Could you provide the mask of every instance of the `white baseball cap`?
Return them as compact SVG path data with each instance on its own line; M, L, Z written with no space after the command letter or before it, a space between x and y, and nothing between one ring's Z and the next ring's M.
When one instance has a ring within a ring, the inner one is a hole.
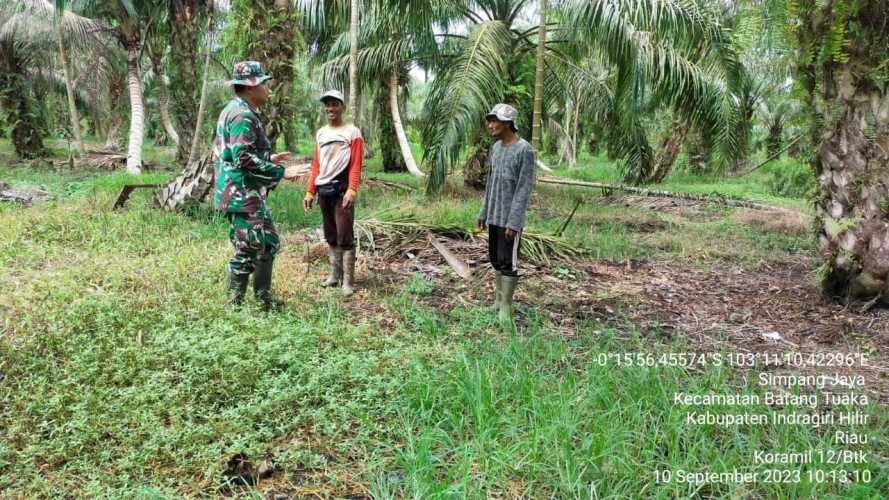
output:
M322 102L328 98L334 98L338 100L343 103L345 103L345 99L343 93L337 90L326 90L321 96L319 100Z
M503 103L497 103L486 116L486 118L493 118L503 122L511 122L515 123L518 116L518 111L511 105Z

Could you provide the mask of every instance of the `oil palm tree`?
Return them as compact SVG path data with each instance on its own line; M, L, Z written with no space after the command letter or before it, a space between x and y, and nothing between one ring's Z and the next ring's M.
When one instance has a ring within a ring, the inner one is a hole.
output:
M5 111L7 125L10 129L10 135L17 157L21 159L35 158L44 155L46 151L37 124L34 110L36 106L26 80L28 66L32 63L35 53L29 43L19 40L18 29L9 26L10 14L0 11L0 107Z
M172 57L172 53L167 56L167 47L170 43L171 35L168 30L169 23L158 22L151 25L151 32L145 44L145 51L151 64L152 78L157 94L157 102L161 118L161 123L166 134L177 147L177 154L180 140L174 117L170 108L170 90L167 85L167 72L165 62ZM180 112L184 112L181 108L177 108Z
M161 0L55 0L56 8L62 11L69 9L91 18L101 21L110 27L116 39L127 54L127 86L130 104L130 122L126 170L132 174L137 174L141 172L145 117L141 83L141 55L147 29L150 24L157 21L163 6Z
M614 74L604 66L602 59L593 52L581 50L575 50L568 53L564 52L558 55L550 55L550 61L544 72L543 86L549 91L541 94L541 108L545 108L549 126L547 128L552 151L568 162L570 167L576 166L576 162L581 143L579 135L584 120L597 124L605 121L607 112L613 107L613 90ZM535 97L539 94L535 91Z
M10 68L16 68L18 86L3 85L7 89L5 106L11 110L10 117L13 122L13 139L20 156L34 157L42 153L42 142L36 129L32 112L33 104L27 102L29 94L25 83L27 75L38 73L47 77L46 71L40 71L34 65L41 56L52 56L57 49L60 53L68 104L69 116L76 147L81 158L85 153L81 133L71 66L67 54L69 46L96 48L94 36L102 27L90 19L67 12L60 16L48 0L12 0L0 9L0 14L5 20L0 31L4 64Z
M851 6L847 3L800 2L792 4L791 9L782 13L797 42L795 77L805 96L805 110L810 118L809 135L812 166L818 178L819 193L815 203L824 291L830 296L868 298L889 302L889 224L887 220L889 163L889 26L886 22L889 0L864 0ZM775 2L777 10L785 7L784 2Z
M773 157L779 153L784 144L785 129L788 123L794 119L798 112L798 103L784 95L767 100L758 108L760 116L766 130L765 144L767 157Z
M567 46L592 46L614 72L611 129L620 130L618 148L629 180L642 179L651 168L653 157L640 112L646 99L654 99L662 105L674 107L694 123L718 137L726 158L733 158L739 143L730 125L732 96L725 91L739 81L742 70L731 50L730 41L715 17L691 4L679 4L662 0L593 2L586 0L565 0L552 5L561 21L545 45L545 67ZM427 124L424 130L425 160L431 166L427 192L436 193L443 185L446 173L457 159L466 137L480 126L480 118L492 103L502 100L513 82L508 77L518 58L536 50L535 35L539 27L522 28L516 19L529 2L521 0L476 0L450 3L451 10L462 12L461 25L469 26L467 35L447 33L448 37L457 40L445 54L446 65L440 67L426 106ZM697 64L688 55L705 50L707 65Z
M431 33L431 24L425 25L416 19L425 19L408 5L404 8L393 8L393 5L380 2L370 2L363 7L363 23L357 39L360 47L355 56L355 77L365 82L365 90L369 89L372 82L376 83L376 113L379 118L379 141L385 169L389 171L403 169L421 178L425 175L418 167L411 151L401 116L399 97L408 81L408 71L417 60L419 54L428 51L429 45L434 43ZM348 39L342 34L334 38L325 57L326 61L322 66L322 80L325 85L339 87L344 86L346 75L352 81L353 58L351 52L351 32ZM402 161L393 160L397 155ZM405 29L412 24L412 29Z
M297 51L302 46L297 13L290 0L237 0L231 4L229 32L238 34L232 42L240 57L261 61L265 71L275 77L269 83L272 90L265 117L269 138L274 148L279 137L283 138L287 149L292 150L296 148L293 126L296 104L293 97L294 68Z
M156 25L167 24L163 29L170 47L169 54L169 74L171 81L176 83L170 87L170 99L173 105L176 131L180 139L177 144L176 161L184 165L188 160L197 123L197 113L200 96L200 80L194 76L198 73L199 51L203 37L205 21L212 7L212 2L208 0L167 0L165 5L166 23L157 22Z

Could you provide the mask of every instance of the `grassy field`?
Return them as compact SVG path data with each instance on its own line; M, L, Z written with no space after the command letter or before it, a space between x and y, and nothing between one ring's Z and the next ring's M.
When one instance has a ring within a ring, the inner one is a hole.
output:
M225 221L206 209L174 215L154 210L149 193L137 192L123 211L109 210L121 185L135 180L127 175L7 166L9 146L0 140L0 180L18 186L46 186L54 199L28 209L0 203L0 408L0 498L75 497L152 498L235 496L266 498L278 493L295 497L459 498L881 498L889 488L886 412L871 404L867 463L844 467L870 476L869 483L810 482L806 476L818 466L802 466L802 482L739 484L656 482L655 471L765 471L751 459L757 449L832 449L832 435L823 429L800 426L731 427L686 424L686 408L672 404L674 392L755 394L762 391L724 366L621 368L601 362L604 353L683 353L690 348L681 336L668 338L632 327L621 329L581 320L572 336L557 336L546 310L533 301L520 304L522 319L518 332L504 332L484 304L455 302L448 308L432 308L424 299L440 286L417 273L390 289L364 289L352 303L315 285L324 265L313 265L308 276L297 247L284 248L275 269L274 291L288 303L282 313L260 314L252 300L242 311L226 308L225 267L230 252ZM577 198L584 201L565 238L604 261L662 260L712 265L729 262L745 265L799 258L814 251L813 236L802 230L777 231L739 221L731 209L706 204L695 217L617 203L588 190L538 186L528 229L547 234L557 230ZM478 197L452 187L450 197L429 201L421 195L367 187L358 199L360 215L405 209L421 220L471 228L478 208ZM779 196L768 188L770 169L740 181L711 180L676 174L663 189L738 195L792 207L806 207L806 200ZM302 187L285 183L269 201L283 236L320 224L319 212L302 213ZM588 168L558 173L596 180L615 178L602 159ZM373 163L369 175L416 185L407 175L382 174ZM137 182L156 182L172 175L162 171L141 176ZM714 410L759 413L767 408L754 405Z

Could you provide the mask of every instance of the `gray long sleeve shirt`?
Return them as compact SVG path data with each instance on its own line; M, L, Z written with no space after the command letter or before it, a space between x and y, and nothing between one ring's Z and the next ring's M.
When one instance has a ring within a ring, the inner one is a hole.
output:
M524 227L529 200L534 183L536 165L534 149L526 140L519 138L514 144L506 145L498 140L491 149L491 167L487 180L485 195L478 218L488 224L508 228L518 232Z

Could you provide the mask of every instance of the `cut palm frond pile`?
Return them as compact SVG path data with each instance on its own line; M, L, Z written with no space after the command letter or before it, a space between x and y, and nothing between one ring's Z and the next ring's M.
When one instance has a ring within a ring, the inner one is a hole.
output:
M13 202L28 206L36 202L41 201L50 197L50 193L42 188L13 187L3 182L0 182L0 202Z
M114 152L102 151L89 151L84 158L73 160L74 159L57 160L52 163L57 168L69 168L73 167L111 171L126 168L127 155ZM146 171L155 171L159 169L159 165L150 161L142 160L142 169Z
M471 247L483 247L475 244L477 240L487 241L487 232L476 232L456 223L438 223L419 220L411 215L389 212L383 212L355 221L356 232L359 236L359 245L365 245L372 250L377 250L382 242L396 242L401 245L409 245L415 242L422 242L425 246L426 234L473 243ZM585 251L572 245L560 237L532 232L524 232L521 237L522 255L534 261L549 264L552 259L568 259L582 255Z

